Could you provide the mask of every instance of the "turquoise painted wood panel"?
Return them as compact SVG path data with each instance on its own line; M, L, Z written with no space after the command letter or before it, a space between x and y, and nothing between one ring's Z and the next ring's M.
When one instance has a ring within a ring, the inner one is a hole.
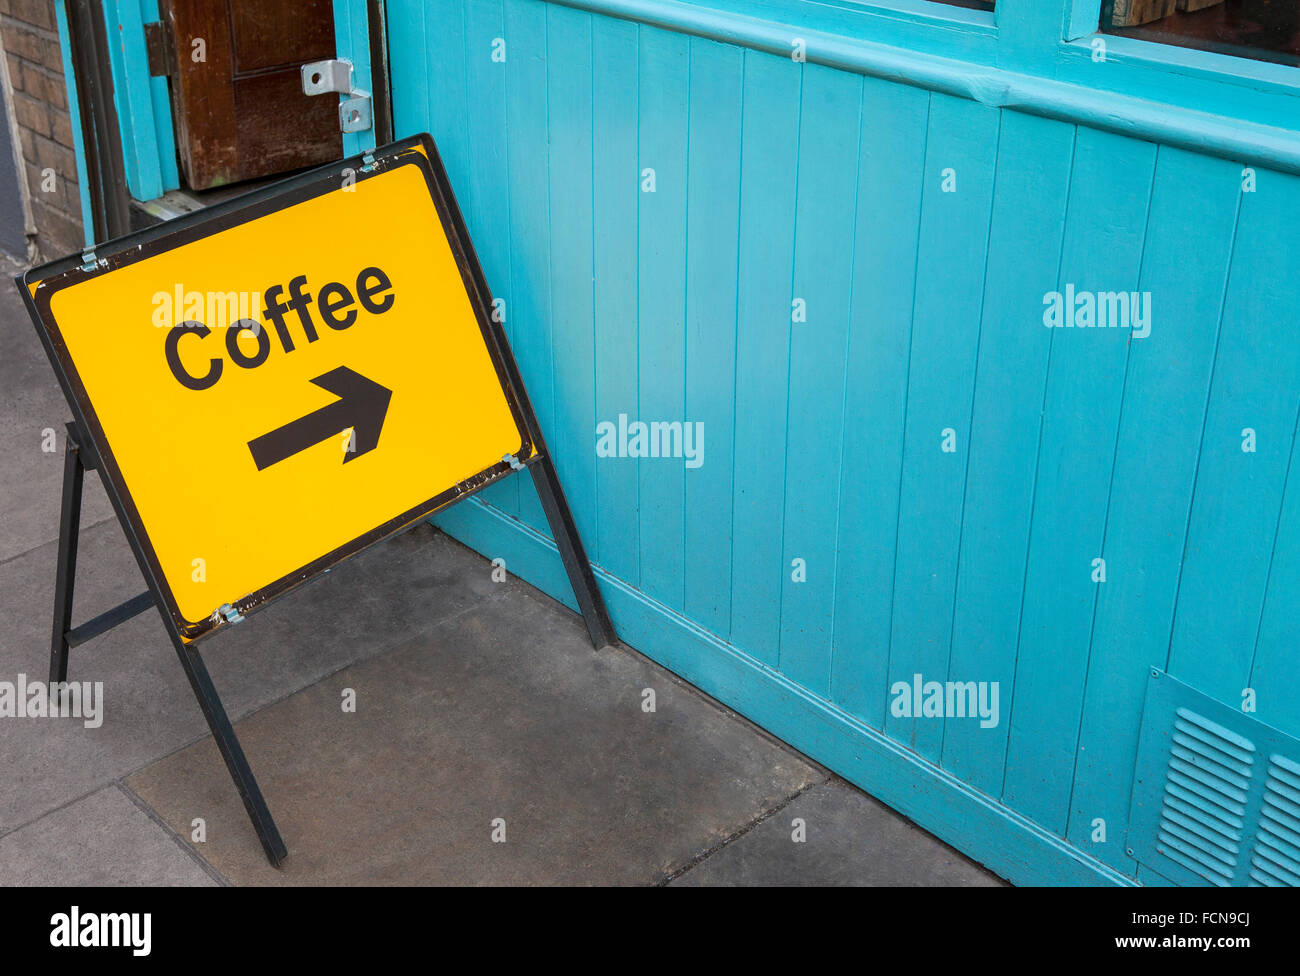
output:
M739 48L693 37L690 41L690 86L688 160L686 274L685 421L702 434L702 451L694 468L689 462L685 473L684 612L714 633L729 633L731 617L733 442L736 373L738 224L739 212L743 53Z
M852 298L858 157L862 92L861 78L813 64L805 69L802 88L792 288L792 319L788 358L787 421L783 449L786 465L782 544L781 630L778 666L783 674L822 697L829 697L837 548L835 520L838 511L843 441L838 435L843 427L847 339Z
M424 24L427 49L437 55L426 59L428 112L433 134L461 210L466 213L475 212L474 181L471 177L468 119L471 113L467 98L465 18L463 0L432 5L425 13Z
M953 680L997 682L999 716L995 725L963 718L945 722L942 760L944 767L987 794L998 796L1001 791L1025 575L1050 334L1042 325L1042 295L1056 288L1075 141L1075 128L1016 113L1006 113L1002 118L971 423L949 674Z
M639 366L636 354L638 329L637 226L640 189L638 158L638 26L625 21L599 17L593 19L593 146L601 150L593 153L594 265L594 311L597 355L595 369L596 414L599 421L617 425L621 415L635 420L638 413ZM635 459L616 457L597 465L597 537L583 539L593 559L619 578L640 585L639 469Z
M1128 344L1129 329L1053 327L1036 481L1015 681L1012 695L1003 800L1058 834L1065 831L1091 629L1101 558ZM1089 293L1129 291L1137 288L1155 160L1154 145L1081 128L1076 142L1057 290Z
M587 14L564 7L547 7L547 104L549 135L551 282L553 409L550 428L544 431L581 536L596 538L595 494L596 456L593 445L595 425L595 390L592 161L593 157L593 92L591 18Z
M1240 705L1250 678L1271 560L1282 510L1283 489L1294 437L1300 374L1300 345L1289 325L1300 302L1300 276L1277 273L1276 256L1295 253L1300 245L1300 225L1292 218L1300 204L1300 178L1260 171L1254 191L1242 194L1240 224L1231 266L1220 341L1205 423L1169 655L1169 673L1220 701ZM1254 431L1254 451L1243 449L1250 446L1247 431Z
M1297 438L1298 429L1293 435L1291 460L1275 545L1271 558L1266 595L1249 685L1258 692L1257 713L1259 719L1293 736L1300 736L1300 714L1295 706L1300 699L1300 617L1296 610L1300 605L1300 448Z
M391 50L398 134L434 132L495 290L507 299L507 330L619 627L643 650L1016 880L1162 881L1122 853L1142 690L1152 664L1236 707L1249 683L1266 722L1296 726L1300 508L1296 454L1300 351L1287 328L1300 286L1274 259L1296 250L1300 180L1261 170L1246 194L1236 164L914 87L535 0L394 0L389 16L410 18ZM516 494L491 494L449 512L439 523L572 605L531 485L516 478ZM918 673L937 681L997 682L999 722L891 716L890 685ZM1066 291L1152 293L1151 336L1131 339L1131 329L1043 328L1044 296ZM704 424L704 460L598 456L597 424L625 419ZM1106 820L1107 844L1093 842L1094 819ZM1244 427L1256 430L1256 451L1242 452ZM807 583L792 579L794 557L804 558ZM494 38L505 41L505 62L490 59ZM1106 559L1106 583L1093 582L1096 558Z
M638 420L644 424L682 424L685 399L685 269L689 260L686 245L689 39L684 35L642 29L639 38L639 99L638 318L639 324L637 352L640 374L649 381L638 386ZM652 457L641 461L639 474L641 571L641 590L668 607L679 610L684 606L683 563L685 470L682 458Z
M950 96L934 95L931 100L919 242L916 257L918 284L912 313L903 470L900 489L889 671L889 686L947 680L973 391L999 127L1000 113ZM907 711L895 708L892 690L886 732L933 761L940 757L944 722L941 716L918 716L911 695Z
M1125 853L1121 825L1126 821L1148 672L1166 657L1206 397L1209 387L1240 200L1240 167L1162 146L1159 152L1138 290L1151 294L1151 334L1130 341L1103 551L1108 580L1098 588L1067 836L1076 844L1116 868L1132 874L1135 865Z
M785 568L781 547L785 483L784 438L789 371L788 355L792 310L791 280L793 261L802 66L783 58L746 50L741 151L741 199L738 229L739 255L736 353L734 510L732 522L732 589L731 642L768 665L777 665L780 641L780 600Z
M916 266L913 256L917 247L930 98L927 92L864 77L858 154L853 278L847 356L839 502L835 540L837 554L831 696L837 704L875 729L883 730L887 699L897 517Z
M509 52L504 46L504 12L501 0L465 0L465 23L464 40L467 92L474 92L474 111L468 113L468 139L470 194L474 208L464 214L484 274L495 299L505 304L493 311L500 318L509 340L513 342L514 319L510 312L514 298L510 251L510 201L508 189L508 143L505 123L507 107L507 71L505 59ZM519 479L509 479L492 485L483 491L485 499L506 513L517 516L519 503Z
M508 183L505 189L512 203L510 230L512 279L515 300L509 314L514 318L512 339L522 375L545 437L554 429L550 277L549 122L547 110L546 6L530 0L504 0L507 82ZM519 518L544 533L549 531L541 505L530 479L519 479ZM438 14L444 2L429 7Z
M402 32L390 38L390 77L395 136L400 138L431 129L428 107L425 31L424 20L427 5L419 0L386 0L387 24L391 36L398 29ZM398 42L398 37L409 38L406 42Z

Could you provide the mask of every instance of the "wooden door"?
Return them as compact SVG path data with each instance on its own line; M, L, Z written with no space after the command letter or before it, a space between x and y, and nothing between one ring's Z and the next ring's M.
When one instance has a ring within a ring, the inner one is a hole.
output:
M331 0L162 0L160 7L163 41L167 45L173 114L179 159L188 188L200 190L309 166L342 157L342 141L336 96L306 96L301 90L300 65L335 56L334 24Z

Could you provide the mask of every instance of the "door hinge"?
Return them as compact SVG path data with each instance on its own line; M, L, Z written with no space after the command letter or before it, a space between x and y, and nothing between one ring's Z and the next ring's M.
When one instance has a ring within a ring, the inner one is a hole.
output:
M149 73L151 77L165 77L175 75L177 71L176 55L171 36L160 21L144 25L146 48Z
M352 87L353 64L345 59L329 59L301 65L301 80L303 93L310 96L332 93L343 95L338 107L340 128L345 133L368 131L372 125L371 93Z

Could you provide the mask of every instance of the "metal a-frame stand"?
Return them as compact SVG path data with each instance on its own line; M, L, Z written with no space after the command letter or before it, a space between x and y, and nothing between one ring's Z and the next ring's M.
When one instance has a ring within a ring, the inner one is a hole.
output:
M171 618L151 589L76 627L71 627L84 473L99 466L88 439L79 437L75 423L68 423L67 428L50 661L50 692L56 696L67 677L70 650L156 605L194 693L270 863L278 868L288 852L196 645L183 640Z

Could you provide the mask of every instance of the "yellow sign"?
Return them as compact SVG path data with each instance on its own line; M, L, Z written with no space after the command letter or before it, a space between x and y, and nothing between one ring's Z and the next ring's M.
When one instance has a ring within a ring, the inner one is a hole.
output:
M326 174L212 219L194 221L172 234L28 285L35 306L103 458L104 470L146 550L181 633L190 639L251 609L388 533L511 471L509 456L525 461L533 450L495 344L489 296L476 283L445 192L419 144L371 164L375 171Z

